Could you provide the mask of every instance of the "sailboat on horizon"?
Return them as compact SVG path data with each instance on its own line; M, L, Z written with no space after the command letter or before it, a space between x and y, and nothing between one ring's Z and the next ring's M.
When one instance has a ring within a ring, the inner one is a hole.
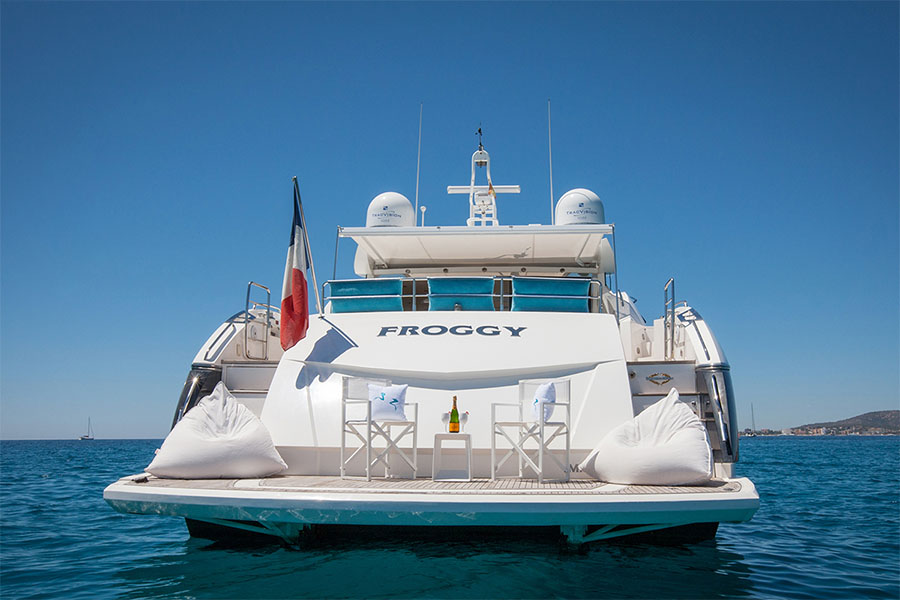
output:
M753 404L751 402L751 420L752 428L749 433L743 434L747 437L756 437L757 433L755 421L755 413Z
M92 428L90 417L88 419L88 428L86 434L79 437L80 440L84 440L91 441L95 439Z

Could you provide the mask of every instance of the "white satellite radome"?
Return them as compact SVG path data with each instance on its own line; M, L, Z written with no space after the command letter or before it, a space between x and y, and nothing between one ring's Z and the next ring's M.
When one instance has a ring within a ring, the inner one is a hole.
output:
M368 206L366 221L366 227L415 227L415 211L410 201L400 193L392 192L384 192L375 197Z
M555 225L604 224L605 220L604 207L598 195L588 189L577 188L564 193L556 205L555 216Z

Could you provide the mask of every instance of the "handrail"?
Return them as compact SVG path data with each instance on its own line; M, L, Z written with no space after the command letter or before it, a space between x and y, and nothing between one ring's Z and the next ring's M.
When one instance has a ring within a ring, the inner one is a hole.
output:
M271 301L271 292L267 287L252 281L248 282L245 306L245 312L247 316L247 321L244 327L244 351L246 358L253 360L258 360L261 358L251 356L249 346L250 312L250 295L253 287L257 287L265 291L267 295L266 303L262 304L254 302L254 308L262 306L266 306L266 330L264 335L263 344L264 348L261 360L268 360L268 343L271 324L271 316L272 312Z
M612 236L613 264L614 270L612 275L615 279L616 312L615 313L617 325L620 325L620 310L621 298L618 281L617 254L617 249L615 231L615 227L613 224Z
M733 450L732 441L730 437L725 419L722 401L722 392L719 388L718 379L715 372L708 377L707 383L708 387L707 391L713 405L714 411L714 416L724 447L725 452L733 457ZM709 383L713 384L710 387Z
M250 309L251 311L259 308L266 308L269 312L274 313L280 313L280 307L273 305L261 302L251 301L251 305Z
M195 376L194 375L191 386L177 417L176 423L180 421L184 415L190 403L196 389L199 383L199 377Z
M234 322L229 322L227 328L223 328L215 339L211 342L207 348L204 356L204 360L210 361L215 355L213 352L222 336L228 331L230 337L226 338L226 344L230 339L236 329Z
M674 360L675 319L675 282L674 278L669 278L664 287L664 352L666 360Z

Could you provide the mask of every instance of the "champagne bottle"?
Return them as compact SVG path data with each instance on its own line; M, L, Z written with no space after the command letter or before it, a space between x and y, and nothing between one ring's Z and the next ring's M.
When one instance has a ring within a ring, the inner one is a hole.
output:
M453 395L453 402L452 409L450 413L449 430L450 433L460 433L459 413L457 407L457 397Z

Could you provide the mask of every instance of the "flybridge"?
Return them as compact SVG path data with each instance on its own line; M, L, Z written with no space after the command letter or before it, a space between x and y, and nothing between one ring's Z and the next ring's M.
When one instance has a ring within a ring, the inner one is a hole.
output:
M432 336L449 334L459 336L477 335L491 337L503 334L513 337L521 337L521 333L528 328L524 326L517 327L509 326L481 325L482 326L462 325L447 326L438 324L423 326L412 325L392 326L383 326L377 337L394 336L406 336L425 335Z

